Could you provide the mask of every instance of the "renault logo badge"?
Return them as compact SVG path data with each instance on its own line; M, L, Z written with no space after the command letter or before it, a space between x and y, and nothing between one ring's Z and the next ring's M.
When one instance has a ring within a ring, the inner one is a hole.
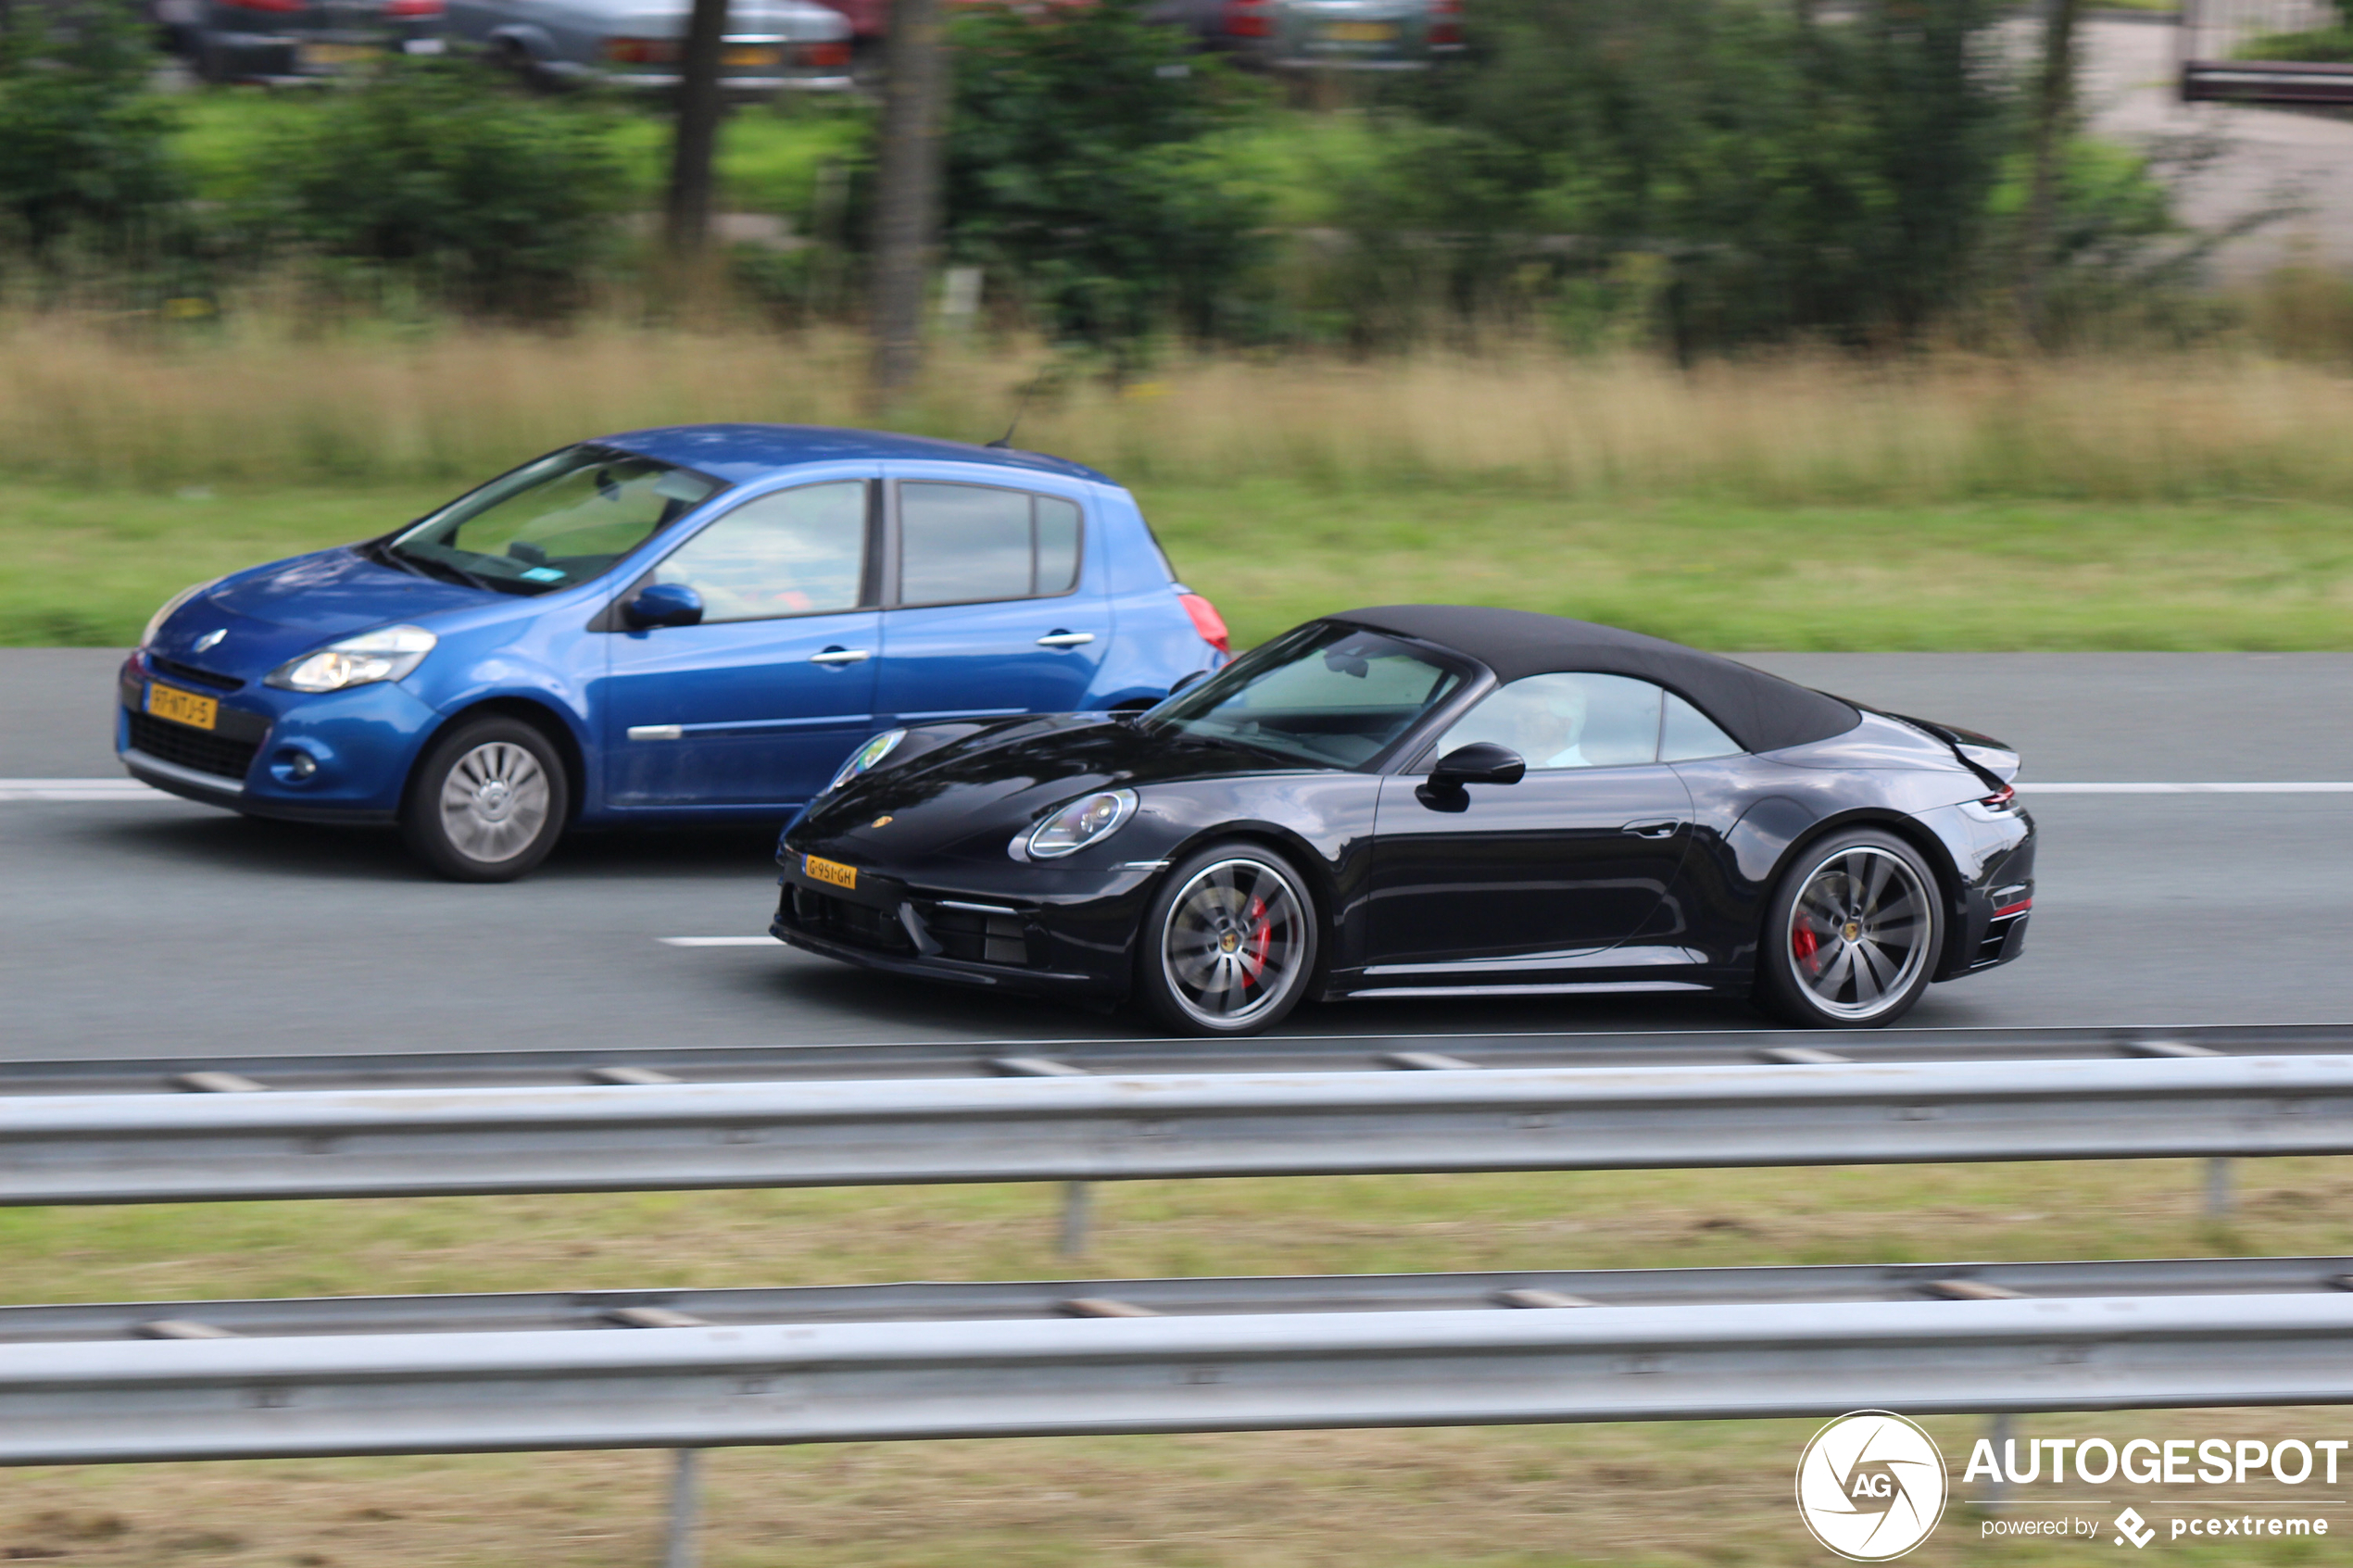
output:
M220 628L208 633L195 639L192 646L192 650L200 653L210 649L218 645L226 637L226 628Z

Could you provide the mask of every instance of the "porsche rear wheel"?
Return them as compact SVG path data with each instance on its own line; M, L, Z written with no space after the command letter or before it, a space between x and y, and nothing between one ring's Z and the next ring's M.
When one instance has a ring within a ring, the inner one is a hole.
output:
M1174 868L1148 911L1139 959L1139 992L1147 1008L1172 1031L1194 1035L1236 1036L1256 1034L1282 1021L1302 999L1316 960L1315 904L1303 879L1282 857L1257 845L1229 845L1204 850Z
M1888 833L1857 829L1810 847L1786 873L1768 911L1759 958L1758 1001L1782 1021L1804 1027L1864 1028L1887 1025L1910 1010L1929 984L1944 937L1945 919L1935 876L1916 850Z

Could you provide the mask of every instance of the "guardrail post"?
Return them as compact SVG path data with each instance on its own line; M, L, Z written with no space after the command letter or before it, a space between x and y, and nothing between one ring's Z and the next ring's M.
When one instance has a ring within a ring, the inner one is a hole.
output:
M2218 1156L2208 1159L2206 1176L2206 1214L2208 1219L2217 1220L2226 1218L2231 1211L2233 1203L2233 1159Z
M1088 1248L1091 1198L1091 1184L1084 1181L1069 1181L1063 1184L1063 1201L1058 1250L1063 1256L1083 1256Z
M2009 1499L2009 1483L2004 1467L2007 1461L2009 1444L2013 1437L2013 1422L2009 1413L1993 1415L1988 1427L1987 1436L1995 1458L1995 1477L1987 1499L1992 1506L2007 1506Z
M698 1560L696 1533L698 1511L698 1449L682 1448L673 1450L669 1509L662 1568L695 1568Z

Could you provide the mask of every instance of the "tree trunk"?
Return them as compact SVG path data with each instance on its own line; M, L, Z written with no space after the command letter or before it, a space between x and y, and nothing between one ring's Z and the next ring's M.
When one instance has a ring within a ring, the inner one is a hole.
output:
M887 408L910 390L921 371L926 282L937 241L948 78L944 25L937 0L891 0L887 51L887 80L876 184L872 284L873 397L877 408Z
M2074 127L2074 30L2082 0L2044 0L2045 14L2043 57L2035 105L2031 186L2020 234L2016 295L2018 327L2022 340L2037 344L2045 338L2045 287L2051 257L2053 218L2061 161Z
M674 261L689 262L700 256L708 243L711 204L713 156L721 114L720 76L721 57L727 23L728 0L694 0L681 64L672 169L666 209L666 243Z

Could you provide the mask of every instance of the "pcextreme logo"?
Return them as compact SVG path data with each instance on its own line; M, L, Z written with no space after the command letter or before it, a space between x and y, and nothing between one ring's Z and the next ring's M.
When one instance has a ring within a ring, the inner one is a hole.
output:
M1800 1457L1795 1484L1797 1506L1807 1529L1823 1547L1842 1557L1859 1562L1883 1562L1904 1555L1928 1537L1940 1521L1947 1499L1946 1470L1941 1453L1927 1433L1906 1418L1886 1411L1863 1410L1836 1418L1815 1435Z

